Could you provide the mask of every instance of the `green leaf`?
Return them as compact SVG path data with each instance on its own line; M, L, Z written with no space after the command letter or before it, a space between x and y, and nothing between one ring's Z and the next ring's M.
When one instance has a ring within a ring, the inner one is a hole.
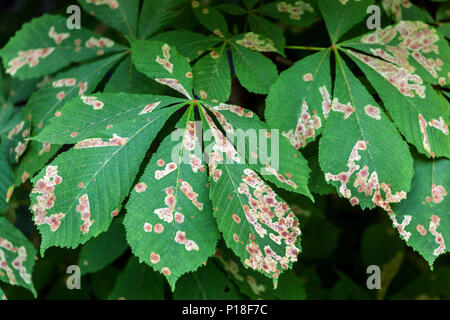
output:
M279 137L278 130L271 130L252 112L241 107L233 105L220 104L216 106L208 108L217 118L226 132L229 139L240 153L245 155L245 159L249 164L254 165L254 169L262 175L266 181L267 180L279 187L291 191L305 195L312 198L308 188L309 169L306 161L302 155L290 146L288 141ZM245 146L245 150L241 149Z
M32 136L36 136L45 128L50 119L58 119L62 114L61 109L67 101L78 96L83 96L92 92L108 71L121 58L122 54L118 54L105 59L82 65L56 75L54 79L45 85L38 91L31 96L23 110L23 114L22 118L27 125L31 119L33 126ZM26 151L16 171L16 177L14 184L18 186L41 169L56 153L60 147L44 140L38 141L33 140L26 146Z
M44 77L43 79L31 79L22 81L17 78L11 78L9 88L9 95L8 100L13 104L25 103L28 100L32 93L41 88L47 81L48 77Z
M359 283L355 283L353 279L342 272L338 271L337 272L340 279L335 283L333 287L330 291L330 298L328 299L335 300L342 300L346 299L357 300L362 300L373 299L371 293L366 287L362 287Z
M280 20L288 24L296 26L306 26L311 24L318 19L318 14L317 10L313 4L314 1L307 0L303 1L291 0L287 0L283 1L277 1L271 2L260 7L255 10L257 12L269 17Z
M220 38L227 38L229 34L228 29L227 22L224 17L220 12L220 11L213 7L203 6L199 1L193 0L191 4L198 21L205 27L216 35Z
M310 156L306 156L307 161L309 166L311 170L309 182L308 186L311 192L321 195L326 195L331 194L336 192L335 188L326 182L324 173L320 167L317 154Z
M143 74L137 71L134 65L131 60L131 56L127 56L119 65L111 76L104 89L104 92L116 92L114 93L122 92L130 93L151 94L164 94L166 90L164 86L160 85L154 81L150 79Z
M306 300L307 296L303 283L299 276L292 271L288 271L284 276L280 278L278 286L279 286L278 290L275 293L280 300Z
M191 68L186 58L179 54L176 48L160 41L146 41L138 40L131 42L132 52L132 60L138 70L159 83L166 85L179 92L189 99L191 99L192 89L192 73Z
M445 3L441 4L436 12L436 21L440 21L445 20L450 18L450 3L446 2L448 3Z
M420 97L420 88L423 81L434 84L443 86L449 82L450 62L450 47L447 40L433 28L420 21L403 21L393 26L388 26L385 28L342 43L341 45L353 48L375 56L382 59L392 64L394 68L402 70L406 74L411 85L416 84L419 89L415 91ZM411 87L408 87L403 90L411 89ZM414 95L407 94L409 97Z
M122 224L122 219L117 219L112 222L108 231L101 234L97 237L87 242L81 249L78 261L78 265L80 266L82 275L90 273L94 273L104 268L113 262L123 254L128 247L126 240L124 228Z
M123 54L118 54L105 59L100 60L73 68L59 74L47 84L32 96L25 106L23 114L23 119L31 119L34 128L33 135L37 134L45 128L49 120L60 116L60 110L65 104L73 98L85 96L94 91L98 84L109 70L123 57Z
M375 265L380 266L381 274L381 289L376 291L377 299L382 300L385 296L393 279L396 277L404 260L405 252L405 245L397 236L390 225L384 222L381 224L376 224L372 225L364 232L361 244L361 256L366 266Z
M121 273L121 270L114 266L111 265L89 276L89 277L92 290L93 294L98 299L103 300L107 300L109 296L113 290L118 278Z
M420 153L425 154L430 157L435 157L443 156L450 157L450 140L448 136L448 123L450 115L449 103L441 96L429 85L422 82L421 78L417 75L409 72L405 69L394 65L379 59L355 52L351 50L346 51L361 69L377 92L400 131L410 143L414 145Z
M131 257L124 270L120 275L116 283L112 292L107 299L112 300L164 300L164 293L163 278L149 268L144 264L139 263L138 259Z
M62 135L60 130L53 138L51 129L56 127L51 124L45 129L50 133L44 136L54 142L62 142L77 143L75 147L57 157L33 179L32 202L31 209L34 213L34 220L42 235L41 254L50 246L70 247L74 248L90 239L107 230L115 214L128 194L143 159L151 142L170 116L179 106L168 108L157 107L161 101L152 96L128 94L95 94L97 95L74 100L63 109L61 118L65 114L70 117L72 125L78 127L78 131ZM85 108L83 113L78 111Z
M194 273L190 273L182 277L179 281L176 289L174 293L174 300L238 300L242 298L235 286L213 262L209 262L205 267L201 267Z
M226 13L233 15L243 15L247 14L247 11L245 9L238 5L229 3L224 3L216 6L214 7L217 9Z
M393 0L382 0L382 4L385 11L390 18L396 22L399 22L403 20L421 20L427 22L433 22L433 19L426 9L417 6L413 4L408 0L397 1Z
M22 79L32 78L50 74L68 65L72 62L79 62L113 52L121 51L125 49L123 46L116 44L111 40L97 35L89 30L81 29L68 30L66 24L66 19L62 17L49 15L46 14L41 17L34 19L30 22L23 25L22 29L17 32L0 52L7 73ZM31 59L28 63L27 59Z
M12 163L18 163L25 151L27 147L28 143L27 138L29 137L30 127L30 122L21 120L23 108L20 112L15 113L5 125L6 131L2 138L2 144L4 153L8 156L8 160Z
M42 169L44 165L48 163L51 158L56 154L61 147L61 145L45 143L34 140L30 140L26 147L26 152L20 160L19 164L14 170L15 174L14 185L15 187L19 186L27 181L28 179L33 177L36 173Z
M332 44L336 44L343 35L353 27L364 20L367 14L366 11L369 6L374 4L374 0L355 0L337 1L319 0L319 7L326 24Z
M227 101L231 93L231 77L226 46L224 43L222 46L206 55L198 60L193 67L194 83L194 91L204 99L219 101Z
M163 140L157 151L152 157L143 175L136 186L127 205L127 214L124 222L127 232L127 239L135 255L159 272L164 273L173 291L177 279L186 272L194 271L214 253L219 236L213 216L207 188L208 179L202 157L201 147L198 136L200 128L197 122L192 121L193 116L191 107L181 129L177 130Z
M0 139L6 139L9 134L10 130L14 128L15 124L20 122L21 116L19 110L14 108L14 107L10 102L3 104L0 108Z
M139 19L139 30L138 34L140 39L147 39L147 38L168 25L177 18L184 9L184 4L188 2L187 0L167 0L163 1L157 0L144 0L142 4L142 8Z
M111 27L124 34L131 36L132 38L136 36L137 28L137 22L139 6L139 0L112 0L108 1L88 0L78 0L78 1L85 11L92 15Z
M443 35L448 39L450 39L450 23L448 22L446 23L441 23L437 29L438 32Z
M6 103L7 95L7 89L5 85L5 80L4 78L5 76L3 71L0 67L0 98L3 108L3 104Z
M0 300L7 300L7 298L2 289L0 287Z
M365 265L382 265L386 264L393 259L398 252L404 252L405 246L403 241L399 238L389 222L391 221L387 219L380 223L374 224L368 227L363 234L361 241L361 257ZM404 200L400 205L401 206L408 201L411 194L414 190L412 189L408 196L407 200ZM393 205L395 209L398 205Z
M311 261L324 260L331 257L339 242L340 230L325 217L315 212L310 212L310 216L302 220L302 257L303 261ZM300 212L306 212L307 209L302 208Z
M242 0L243 3L247 9L251 9L257 4L259 0Z
M390 298L393 300L426 300L441 299L446 300L450 299L450 269L448 266L444 266L436 270L424 273L420 275L410 283L404 287Z
M280 130L283 137L289 140L292 145L297 149L302 148L315 139L322 131L325 121L328 116L328 109L324 108L331 102L331 88L330 51L326 50L307 57L299 61L286 71L282 72L280 76L270 89L266 102L267 106L265 112L265 116L269 126Z
M274 280L275 287L278 278L283 271L292 267L293 262L297 261L297 257L300 251L300 231L296 217L289 207L257 174L249 165L245 163L245 158L239 154L233 146L222 134L206 111L202 110L202 119L205 127L210 129L214 139L204 152L208 153L210 173L210 197L213 203L214 212L219 228L228 247L232 249L245 265Z
M14 174L10 165L6 157L2 151L0 154L0 173L1 171L0 180L0 215L6 212L8 208L8 204L9 200L12 195L12 191L11 186L14 178Z
M408 194L408 198L397 205L393 206L394 213L390 215L393 222L393 226L397 228L401 236L412 248L420 253L427 261L432 268L436 257L449 251L447 237L450 233L450 220L448 216L448 210L450 203L447 193L450 189L450 160L445 159L433 160L426 160L422 158L416 158L414 167L415 171L411 190Z
M152 36L152 40L157 40L168 44L176 47L178 51L183 55L191 60L196 59L206 51L213 48L213 47L222 42L222 40L216 37L212 36L205 36L205 35L186 30L175 30L158 34L153 37Z
M184 99L163 96L116 93L98 93L93 96L87 96L73 99L66 104L61 110L61 116L52 118L44 129L35 139L39 141L49 141L50 143L65 144L73 144L91 138L110 138L113 133L123 136L133 135L142 126L147 127L148 123L158 119L154 115L160 116L161 112L165 112L165 107L178 103L182 103ZM93 107L94 101L100 101L96 104L103 107L99 108ZM84 110L83 114L79 110Z
M280 28L268 20L264 18L254 14L249 14L249 26L251 31L257 34L260 34L273 41L273 43L278 53L284 55L284 48L286 44L285 38L283 33Z
M278 284L278 288L274 289L270 280L259 273L244 267L230 250L221 247L217 249L215 257L229 277L239 289L240 293L245 295L253 300L274 300L278 298L285 300L302 300L306 298L306 295L304 287L298 276L292 271L286 271L279 280Z
M255 300L258 299L275 299L276 297L273 290L271 281L259 273L243 266L235 255L228 249L221 247L216 250L215 257L223 269L238 288L240 293L245 295Z
M271 39L267 38L266 37L252 32L248 32L248 33L236 35L231 41L232 41L239 45L252 50L252 51L263 52L277 52L277 48L275 48L274 43Z
M261 54L231 42L231 48L235 74L244 88L245 87L248 91L261 94L265 94L269 92L270 87L274 83L278 76L277 68L272 61Z
M69 290L67 284L67 278L60 277L56 284L51 284L50 292L45 297L50 300L70 300L75 301L88 300L92 299L90 290ZM85 288L89 287L88 281L87 277L82 277L80 280L80 287Z
M336 77L332 103L328 107L330 111L319 147L319 161L327 181L335 186L341 196L350 200L351 205L359 204L363 209L378 206L391 213L390 204L398 202L406 198L406 193L410 190L413 173L413 161L407 145L379 106L365 88L352 73L338 54L336 60Z
M36 251L34 247L21 232L12 225L6 218L0 217L0 268L3 272L0 272L0 280L9 284L23 287L31 291L36 298L37 295L32 282L32 276L33 268L35 263Z

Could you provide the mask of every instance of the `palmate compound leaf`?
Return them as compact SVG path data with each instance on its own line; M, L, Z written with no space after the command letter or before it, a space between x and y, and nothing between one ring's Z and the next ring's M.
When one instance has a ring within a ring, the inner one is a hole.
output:
M210 197L215 205L214 215L219 221L219 228L224 235L226 242L241 258L246 265L264 274L275 281L284 269L288 269L297 258L300 250L298 222L286 203L281 200L275 193L257 174L261 168L252 164L246 164L244 156L239 155L230 141L225 138L205 109L208 101L193 101L192 106L199 107L202 118L202 123L205 133L213 133L214 141L208 147L207 155L209 160L210 184ZM173 49L161 42L149 43L141 42L142 46L132 47L140 52L136 54L133 51L133 57L138 69L153 78L177 73L181 77L190 70L187 65L183 66L185 61L174 49L173 57L166 55L165 67L152 58L164 47L166 52ZM308 193L306 186L308 171L303 162L299 158L300 167L304 168L303 177L300 173L295 177L299 182L301 193ZM185 243L193 251L192 247L202 247L194 238L194 243L189 242L193 236L183 235L177 238L173 231L171 242L177 241ZM135 251L135 254L142 255L145 260L163 261L160 252ZM161 271L168 276L169 282L173 286L178 271L161 264ZM136 228L141 228L141 234L146 226L152 236L155 232L155 227L154 223L142 221ZM288 176L280 175L274 176L276 183L292 184ZM247 110L234 106L233 112L249 114ZM165 191L169 202L174 191L166 187ZM167 219L174 219L173 214L174 208L162 207L171 214ZM223 116L218 111L215 115L226 128L227 122L222 122ZM160 223L156 230L163 231L164 224ZM229 162L221 163L220 159L227 159ZM170 172L169 167L159 171ZM229 153L222 158L222 152ZM136 234L128 231L129 235L134 236ZM165 166L169 165L163 158ZM187 267L195 268L188 263ZM201 191L194 191L196 195ZM139 245L143 242L136 241ZM258 128L263 127L259 123ZM157 211L162 215L163 211ZM265 223L267 228L261 225ZM248 192L251 187L252 193Z
M319 161L326 180L337 188L341 196L349 199L352 205L359 205L363 208L371 208L378 206L391 213L390 204L399 202L406 198L406 194L410 189L413 172L413 161L407 145L374 99L349 69L338 53L336 53L336 76L332 102L326 108L330 110L319 146Z
M422 255L432 267L434 262L437 257L449 251L448 235L450 235L450 224L449 213L450 201L447 193L450 189L450 160L446 159L440 159L426 160L421 157L417 157L414 164L415 174L412 183L412 187L407 199L399 203L392 206L393 211L390 215L393 222L393 226L397 228L401 236L411 247Z
M281 273L292 266L300 252L300 231L298 221L295 215L289 207L255 171L254 166L247 164L244 157L240 155L229 140L223 135L205 109L201 107L201 113L204 129L209 131L212 135L213 141L206 148L208 159L210 182L210 197L212 201L214 214L217 220L218 226L228 247L232 249L241 260L244 265L262 273L266 276L273 279L275 286Z
M308 189L308 184L309 170L307 162L301 153L294 150L290 145L288 141L280 137L278 130L271 130L251 111L235 105L221 104L212 107L206 104L206 108L213 113L230 140L240 154L244 155L246 162L254 166L255 170L258 172L268 181L283 189L305 195L313 199Z
M17 285L29 289L36 298L36 291L32 282L32 275L34 264L35 264L36 250L23 234L10 223L6 218L0 217L0 281L2 281L12 285Z
M280 76L271 88L266 101L267 106L265 113L266 120L270 127L279 129L281 136L289 140L292 145L297 149L301 148L316 138L322 131L329 113L327 106L331 103L331 89L330 50L323 51L309 56L299 61L286 71L282 72Z
M80 29L68 30L65 18L59 16L49 15L44 15L23 25L22 29L17 32L0 52L7 73L22 79L33 78L44 75L50 74L68 65L72 62L78 62L113 52L122 51L127 49L111 40L100 36L86 29Z
M366 12L368 7L374 4L374 0L341 0L337 1L323 0L319 0L319 5L321 13L325 21L332 44L336 44L341 37L354 26L363 21L367 14Z
M187 110L187 117L183 117L178 126L177 130L163 140L134 189L127 205L127 213L124 223L126 227L128 241L135 255L142 261L149 265L156 271L165 275L173 291L177 279L186 272L194 271L204 263L214 254L219 235L208 195L208 177L203 158L199 136L201 132L201 125L194 121L193 106Z
M50 119L62 116L61 108L72 98L79 96L84 96L94 91L98 84L109 70L123 57L123 52L104 59L85 64L57 74L53 79L48 79L46 84L31 96L22 112L22 120L26 125L31 121L33 129L31 135L34 136L39 135ZM24 149L16 149L22 153L19 165L15 170L16 174L14 185L18 186L29 178L33 177L35 173L41 169L57 152L61 146L44 140L37 141L32 140L25 144Z
M137 32L137 27L138 15L140 0L78 0L78 2L83 8L87 12L123 34L133 37L135 37Z
M113 218L117 214L123 200L127 196L144 157L150 144L171 114L183 105L164 107L181 101L175 98L132 94L99 94L92 96L84 96L72 100L61 111L61 116L53 119L37 139L60 144L76 144L73 148L61 154L47 166L33 179L32 202L31 209L34 214L33 218L42 235L41 254L50 246L70 247L74 248L102 232L107 230Z
M364 73L381 98L386 108L397 126L406 139L416 147L419 152L430 157L450 156L450 143L448 127L450 116L449 102L436 92L432 86L423 82L419 75L411 73L406 69L376 58L347 49L348 55L354 60Z

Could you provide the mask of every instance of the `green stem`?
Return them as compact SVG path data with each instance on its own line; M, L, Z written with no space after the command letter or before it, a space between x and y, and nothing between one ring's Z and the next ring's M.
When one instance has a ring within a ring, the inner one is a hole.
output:
M303 50L320 51L326 50L327 48L320 47L302 46L291 45L289 46L285 46L285 49Z

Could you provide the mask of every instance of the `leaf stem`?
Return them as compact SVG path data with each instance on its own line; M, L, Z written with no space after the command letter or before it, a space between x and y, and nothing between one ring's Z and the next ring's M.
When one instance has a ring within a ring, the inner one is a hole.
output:
M285 49L303 50L320 51L326 50L328 48L318 47L304 46L288 45L290 46L285 46Z

